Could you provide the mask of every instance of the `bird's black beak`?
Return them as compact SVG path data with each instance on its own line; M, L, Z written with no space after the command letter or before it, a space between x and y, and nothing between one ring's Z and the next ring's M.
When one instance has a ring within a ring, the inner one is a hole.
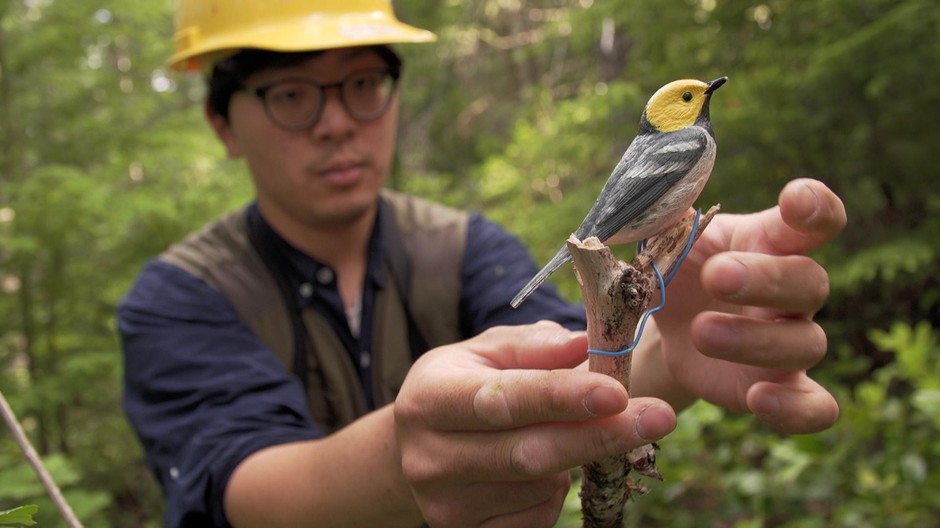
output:
M723 76L707 83L707 87L704 92L707 95L709 95L723 85L728 79L729 77Z

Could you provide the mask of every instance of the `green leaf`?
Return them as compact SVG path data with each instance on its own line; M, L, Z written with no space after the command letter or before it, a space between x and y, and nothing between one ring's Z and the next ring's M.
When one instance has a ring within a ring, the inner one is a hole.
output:
M911 399L913 406L939 424L940 424L940 389L922 389L915 391Z
M18 525L25 526L32 526L36 524L32 517L38 512L38 505L25 505L13 509L0 512L0 525L7 525L14 526Z
M13 466L0 468L5 478L0 481L0 497L9 500L29 500L44 493L44 489L35 475L35 471L25 460L20 459ZM79 481L81 477L76 471L69 459L58 453L43 458L43 463L57 485L64 488Z
M895 353L898 364L904 377L919 386L926 389L935 389L940 388L940 379L936 378L940 372L937 368L937 363L933 359L940 348L938 344L938 338L929 322L922 321L914 325L902 322L897 322L892 325L889 331L875 329L870 332L870 339L881 350Z

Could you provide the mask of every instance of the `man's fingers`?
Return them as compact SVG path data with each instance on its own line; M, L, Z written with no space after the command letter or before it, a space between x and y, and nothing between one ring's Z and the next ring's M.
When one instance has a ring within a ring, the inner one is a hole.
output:
M511 513L490 518L481 524L481 528L494 528L541 527L552 527L556 525L568 491L559 489L553 496L543 503L522 511L515 511Z
M454 525L452 520L455 516L470 520L466 525L491 527L504 526L552 526L562 505L563 500L570 486L570 474L565 471L553 475L524 482L495 482L463 483L454 495L460 499L438 502L432 501L423 505L422 512L429 525L445 527ZM440 491L440 485L436 483L434 491Z
M468 349L489 367L497 369L549 369L571 368L584 361L587 341L585 332L573 332L553 322L542 321L531 325L509 327L505 326L492 328L473 338L458 344L461 349Z
M747 406L758 418L781 431L790 434L804 434L818 432L832 426L838 418L839 408L837 401L830 393L804 373L795 373L793 378L784 382L773 382L767 381L754 384L747 393Z
M544 371L540 370L491 370L481 377L479 370L471 372L456 368L445 378L424 385L426 394L409 394L407 398L400 397L396 403L396 417L400 420L418 419L425 425L441 431L469 431L511 429L541 422L582 421L618 413L627 407L628 396L625 389L615 380L602 374L569 370ZM447 391L440 389L441 385L448 385ZM440 399L446 394L447 403Z
M428 438L417 456L403 458L402 465L411 482L435 482L447 475L460 474L470 481L526 481L547 476L596 460L627 451L663 437L675 428L676 418L674 411L659 399L639 398L632 401L624 413L588 421L540 423L505 431L479 431L442 433ZM443 456L449 453L460 453L460 456Z
M715 299L739 305L768 308L787 314L805 317L810 317L822 306L829 294L829 278L824 268L810 258L798 255L774 256L757 253L735 252L725 252L706 261L701 274L702 285Z
M788 183L779 194L777 214L764 224L766 242L774 253L781 254L803 254L814 250L836 237L846 225L847 219L843 203L831 190L819 181L807 179L798 179Z
M504 429L523 426L534 423L560 421L583 420L618 413L626 407L628 398L626 391L617 381L605 376L577 371L496 371L476 390L471 404L475 421L459 421L454 427L474 423L480 428Z
M538 476L552 473L625 452L663 437L676 427L676 415L671 408L659 400L648 398L633 399L624 413L587 422L553 423L537 424L519 431L516 439L510 441L509 450L496 454L507 463L508 476Z
M797 179L788 183L781 192L778 199L781 215L785 223L793 229L809 235L816 235L820 237L819 242L823 243L830 240L843 230L847 222L847 217L844 205L837 195L819 181L808 179Z
M731 232L730 249L744 251L758 251L778 255L809 253L835 238L846 225L847 219L843 203L829 188L819 181L808 179L798 179L788 183L780 193L777 206L748 216L746 222L742 222ZM715 220L720 224L726 221L719 216Z
M395 418L404 422L415 421L424 426L443 431L461 431L510 429L540 422L583 420L620 413L627 406L628 395L622 385L608 376L569 368L584 360L586 344L583 333L570 332L555 324L546 323L516 328L514 332L504 328L493 329L458 346L474 350L475 354L455 354L451 347L443 347L427 352L411 369L408 383L396 401ZM425 365L436 365L433 371ZM441 363L449 363L446 368L441 368Z
M707 312L694 318L690 337L697 348L709 357L746 365L790 371L803 370L813 367L823 358L827 349L827 337L820 326L809 319L780 319L772 321L716 312Z

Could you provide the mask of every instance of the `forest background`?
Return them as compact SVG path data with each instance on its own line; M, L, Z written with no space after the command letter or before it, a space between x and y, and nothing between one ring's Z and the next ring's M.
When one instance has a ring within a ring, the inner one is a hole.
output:
M395 5L401 18L439 33L438 44L399 47L405 56L400 153L391 186L485 213L519 235L543 263L580 221L620 154L635 135L642 106L655 89L672 79L731 77L712 104L712 115L719 146L717 165L699 206L721 203L725 212L748 212L771 206L784 183L796 177L820 178L844 198L850 224L839 239L815 255L830 271L832 298L817 318L828 331L831 352L812 374L836 394L843 412L836 426L820 434L784 437L750 417L734 415L701 403L682 414L678 430L663 442L659 465L667 480L629 506L629 525L759 527L899 527L932 525L940 515L940 309L940 168L940 4L932 0L674 0L661 2L569 0L402 0ZM168 73L164 64L171 51L172 7L170 0L0 0L0 385L76 511L89 527L159 526L163 501L121 410L121 356L114 326L114 308L145 260L225 210L241 206L252 198L248 177L239 162L228 160L201 118L202 80ZM0 510L28 503L39 503L41 527L62 524L7 430L0 430ZM558 526L578 526L577 485ZM555 280L571 299L578 294L569 270Z

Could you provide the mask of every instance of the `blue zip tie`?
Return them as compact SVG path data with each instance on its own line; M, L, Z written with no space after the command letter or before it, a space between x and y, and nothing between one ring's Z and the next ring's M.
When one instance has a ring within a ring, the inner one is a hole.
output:
M643 316L635 339L630 346L620 351L604 351L592 349L587 350L587 354L592 354L617 357L630 355L639 343L648 320L651 315L663 309L666 303L666 286L671 282L682 263L690 253L698 227L701 214L700 208L696 213L691 233L683 252L677 260L677 263L673 271L667 279L664 279L654 260L651 265L659 283L661 294L661 301L659 305L647 311ZM645 248L645 240L637 242L637 255Z
M588 354L593 354L609 356L627 356L635 349L638 344L641 337L647 321L652 314L662 309L665 305L666 300L665 291L665 283L662 275L655 263L652 261L651 265L655 273L659 283L662 294L661 299L661 303L657 306L647 311L642 318L638 333L632 345L620 351L603 351L591 349L587 350Z
M695 235L698 230L701 213L701 209L697 209L690 235L685 248L677 261L677 263L669 277L664 281L667 286L675 276L679 269L679 268L690 252L695 239Z

